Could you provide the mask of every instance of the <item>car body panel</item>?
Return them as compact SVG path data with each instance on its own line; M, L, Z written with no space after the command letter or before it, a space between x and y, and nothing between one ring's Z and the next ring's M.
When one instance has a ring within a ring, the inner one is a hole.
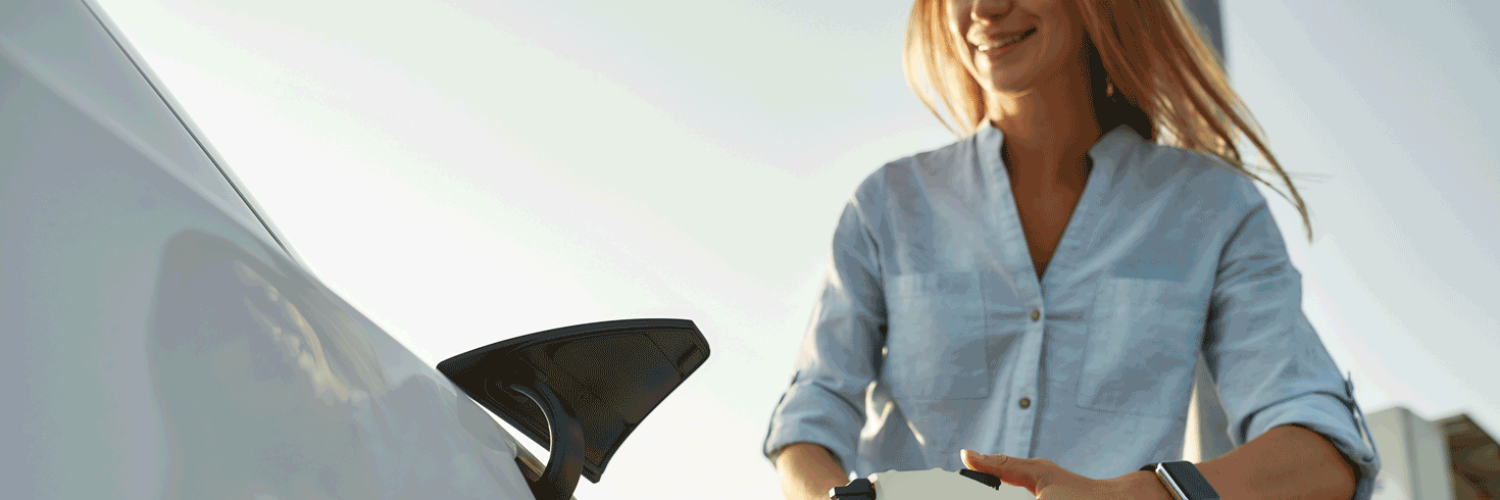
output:
M0 351L0 402L0 481L8 498L454 498L527 499L531 496L516 462L537 463L493 419L441 376L323 285L302 266L207 144L96 6L79 0L10 0L0 3L0 331L8 346Z

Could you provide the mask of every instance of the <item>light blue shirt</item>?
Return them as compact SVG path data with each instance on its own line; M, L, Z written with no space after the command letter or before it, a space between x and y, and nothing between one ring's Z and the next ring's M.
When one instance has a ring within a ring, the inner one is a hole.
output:
M1148 142L1123 125L1106 134L1089 152L1093 164L1084 191L1041 280L1036 276L1001 155L1002 133L987 124L974 135L949 146L889 163L864 180L847 204L833 238L831 267L803 344L792 383L773 412L763 451L770 458L788 443L811 442L827 447L846 468L862 476L887 470L960 469L959 449L1021 457L1043 457L1092 479L1120 476L1149 463L1181 459L1195 368L1201 351L1228 414L1230 436L1237 446L1279 425L1297 424L1324 435L1357 467L1357 499L1369 499L1379 464L1351 390L1301 310L1300 274L1292 265L1266 202L1248 177L1204 155Z

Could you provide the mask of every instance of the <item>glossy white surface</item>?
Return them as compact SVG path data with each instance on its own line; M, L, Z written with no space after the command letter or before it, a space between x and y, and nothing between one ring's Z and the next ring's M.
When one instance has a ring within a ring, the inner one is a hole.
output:
M320 283L289 256L220 172L205 149L152 88L85 3L74 0L10 0L0 3L0 336L8 342L0 352L0 399L9 410L0 413L0 479L6 498L447 498L530 499L516 463L517 444L491 418L438 374Z
M922 471L890 471L873 474L869 477L879 500L908 500L931 499L956 500L1034 500L1035 497L1023 488L1003 484L997 489L992 489L977 481L963 476L956 472L936 468Z

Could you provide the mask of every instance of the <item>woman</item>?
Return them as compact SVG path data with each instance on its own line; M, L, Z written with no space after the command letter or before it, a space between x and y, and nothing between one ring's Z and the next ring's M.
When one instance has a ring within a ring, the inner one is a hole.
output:
M774 412L763 452L777 464L787 498L822 498L853 474L967 466L1029 489L1040 498L1169 498L1161 482L1141 467L1180 458L1195 364L1201 353L1217 383L1238 449L1196 467L1222 498L1369 498L1378 463L1348 386L1300 310L1300 278L1236 145L1243 134L1284 182L1307 223L1306 210L1206 47L1174 0L917 0L908 30L906 60L909 79L931 109L940 100L967 137L949 146L889 163L864 181L847 205L834 236L832 265L790 385Z

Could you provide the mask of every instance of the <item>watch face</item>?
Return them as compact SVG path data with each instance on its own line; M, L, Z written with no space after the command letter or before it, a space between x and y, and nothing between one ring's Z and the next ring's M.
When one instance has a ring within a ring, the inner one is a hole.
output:
M1172 494L1182 500L1218 500L1219 498L1216 492L1192 463L1184 461L1161 463L1157 471L1167 482Z

